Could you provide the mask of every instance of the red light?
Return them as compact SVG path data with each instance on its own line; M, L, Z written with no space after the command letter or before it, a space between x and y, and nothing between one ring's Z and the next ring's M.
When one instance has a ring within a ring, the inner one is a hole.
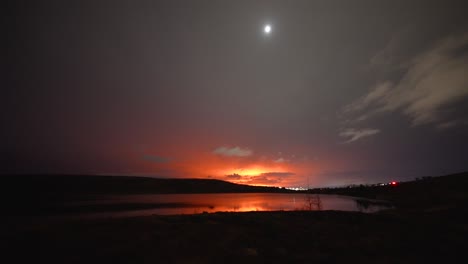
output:
M398 183L394 181L393 182L392 180L391 185L396 185Z

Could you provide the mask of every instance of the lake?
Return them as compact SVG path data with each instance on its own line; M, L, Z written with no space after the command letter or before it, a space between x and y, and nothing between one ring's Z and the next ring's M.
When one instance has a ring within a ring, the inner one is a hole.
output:
M357 211L370 213L389 208L389 205L374 202L370 200L354 197L334 195L319 195L317 200L316 195L299 194L289 193L223 193L221 194L160 194L138 195L100 196L92 200L69 203L64 205L73 207L78 206L100 206L104 208L113 206L132 207L132 205L146 205L145 209L108 211L103 210L98 212L83 214L81 216L96 217L120 217L154 215L165 215L188 214L223 212L271 211L312 210L324 210ZM320 208L314 203L320 201Z

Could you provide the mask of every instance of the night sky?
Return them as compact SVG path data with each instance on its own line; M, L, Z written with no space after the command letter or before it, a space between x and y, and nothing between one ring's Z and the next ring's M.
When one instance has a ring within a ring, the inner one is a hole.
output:
M213 178L248 184L282 186L331 186L413 179L420 176L437 175L468 170L468 5L465 1L375 1L134 1L20 1L8 11L3 20L12 31L5 42L9 50L4 63L1 97L0 174L48 173L117 175L141 175L159 177ZM269 34L264 31L265 25L272 26Z

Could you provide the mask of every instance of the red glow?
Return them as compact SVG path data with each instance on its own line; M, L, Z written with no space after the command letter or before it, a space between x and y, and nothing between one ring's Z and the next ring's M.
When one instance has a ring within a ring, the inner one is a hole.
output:
M183 145L175 144L171 141L154 143L148 147L143 147L133 152L124 154L130 156L121 158L122 160L126 159L132 162L132 166L137 175L151 175L175 178L206 178L223 180L243 184L267 186L281 186L288 187L305 186L309 182L313 186L319 178L315 176L323 171L323 167L329 167L327 161L318 162L314 159L307 156L305 151L300 149L292 151L295 156L289 153L285 154L263 152L256 150L250 156L228 156L218 155L212 151L219 146L224 146L223 143L212 143L212 141L223 141L210 138L200 138L196 141L187 141ZM231 147L236 145L226 145Z
M397 182L393 181L392 180L391 185L395 185L393 186L397 185Z

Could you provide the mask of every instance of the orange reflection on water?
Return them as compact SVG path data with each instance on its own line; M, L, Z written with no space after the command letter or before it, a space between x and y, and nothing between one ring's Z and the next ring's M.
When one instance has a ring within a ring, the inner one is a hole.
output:
M120 196L113 199L117 203L121 202L128 203L146 203L159 204L164 205L156 210L159 214L189 214L207 212L236 212L259 211L294 210L300 210L304 208L305 202L305 198L304 194L278 193L225 193L221 194L175 194L153 195L138 195Z
M83 217L96 218L103 217L125 217L151 215L168 215L225 212L269 211L277 211L308 210L307 205L306 195L298 193L224 193L222 194L168 194L142 195L110 196L102 197L98 200L90 201L86 203L97 204L152 204L155 208L140 210L133 210L129 209L125 211L113 212L104 212L80 215ZM386 208L385 206L379 205L363 208L358 206L354 198L350 197L333 195L320 195L322 204L321 210L333 210L350 211L373 212Z

